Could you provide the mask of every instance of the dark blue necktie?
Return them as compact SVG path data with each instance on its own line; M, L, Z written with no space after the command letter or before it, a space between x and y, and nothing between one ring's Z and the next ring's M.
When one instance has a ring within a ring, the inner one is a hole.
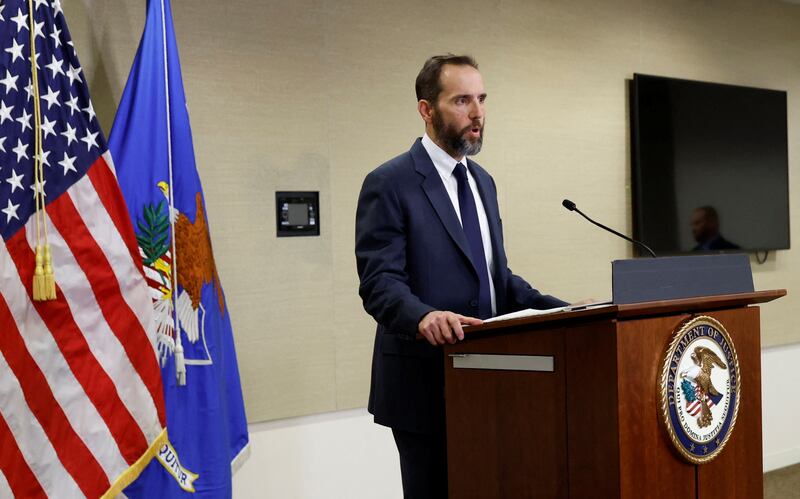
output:
M486 259L475 200L468 181L466 167L458 162L453 172L458 182L458 197L462 226L467 239L473 264L477 271L479 279L478 317L484 319L492 317L490 286Z

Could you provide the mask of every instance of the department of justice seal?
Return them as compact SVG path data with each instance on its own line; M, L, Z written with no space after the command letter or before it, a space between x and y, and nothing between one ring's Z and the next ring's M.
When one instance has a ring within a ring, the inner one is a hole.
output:
M685 323L676 331L666 353L663 365L659 386L662 422L678 452L690 462L698 464L709 462L719 454L729 439L736 421L740 398L740 375L738 359L732 340L722 324L709 316L700 316Z

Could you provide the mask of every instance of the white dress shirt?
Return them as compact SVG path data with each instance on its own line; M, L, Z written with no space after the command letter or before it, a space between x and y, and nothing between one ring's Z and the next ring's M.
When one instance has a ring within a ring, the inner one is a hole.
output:
M427 133L422 138L421 143L426 150L442 180L460 223L461 217L458 196L458 181L453 172L458 162L431 140ZM488 220L484 207L475 179L467 166L466 156L459 162L466 167L468 182L475 202L487 266L491 300L492 316L496 315L496 299L492 276L494 264Z

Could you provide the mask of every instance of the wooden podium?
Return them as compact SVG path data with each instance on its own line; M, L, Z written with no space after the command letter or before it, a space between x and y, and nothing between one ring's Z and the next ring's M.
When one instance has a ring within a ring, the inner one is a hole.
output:
M574 498L755 499L763 497L762 472L760 315L756 304L768 302L786 294L784 290L621 305L496 322L467 329L465 341L445 347L445 385L449 487L450 499L473 498ZM727 444L713 461L697 466L685 460L675 449L660 421L658 382L666 350L675 331L685 321L697 315L708 315L726 326L738 354L741 375L739 415Z

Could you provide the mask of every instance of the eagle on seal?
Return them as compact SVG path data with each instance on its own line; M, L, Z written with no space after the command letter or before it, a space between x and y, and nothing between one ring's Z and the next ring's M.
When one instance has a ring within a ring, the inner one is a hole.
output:
M712 420L712 414L708 406L707 401L709 395L718 396L720 395L719 391L714 387L711 378L711 372L714 366L727 369L727 365L721 360L717 354L708 348L703 346L698 346L694 350L690 357L699 368L699 372L692 377L699 388L698 393L698 397L701 403L701 414L698 419L698 423L701 428L710 425Z

